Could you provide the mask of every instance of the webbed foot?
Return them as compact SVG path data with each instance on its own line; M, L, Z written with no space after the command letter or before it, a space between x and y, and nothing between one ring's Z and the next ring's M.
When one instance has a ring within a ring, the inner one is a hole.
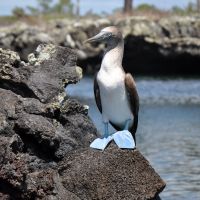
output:
M110 136L109 137L101 139L99 138L95 139L90 145L90 147L95 149L104 150L111 141L113 138L114 137Z
M118 147L122 149L134 149L135 147L135 142L131 133L127 130L122 130L124 131L119 131L114 134L113 135L114 140Z

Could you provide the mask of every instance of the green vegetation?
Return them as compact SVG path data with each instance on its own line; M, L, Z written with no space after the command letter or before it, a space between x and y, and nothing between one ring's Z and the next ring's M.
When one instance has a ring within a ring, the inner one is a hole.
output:
M59 0L59 1L52 9L53 12L60 13L64 14L67 13L70 15L74 14L73 13L73 7L74 7L70 0Z
M51 5L50 5L52 2L52 0L37 0L39 4L39 8L42 14L43 13L46 14L44 13L49 13L51 10Z
M59 0L58 3L54 4L53 5L53 0L37 0L38 4L38 6L36 7L28 6L27 9L31 16L32 15L39 15L37 14L44 15L64 15L64 14L68 16L73 15L73 9L74 7L70 0ZM13 10L13 14L16 18L17 17L25 16L26 14L24 10L22 8L17 7Z
M171 11L173 11L171 12L179 15L186 15L195 13L199 12L198 9L197 5L190 2L187 6L186 8L182 8L175 6L173 7Z
M154 11L160 11L156 6L148 4L141 4L135 9L138 11L146 12L145 11L147 12L150 11L156 12Z
M24 9L19 7L15 7L12 11L14 17L18 18L22 18L22 17L26 16Z
M33 24L37 24L42 21L48 21L52 19L56 19L69 18L76 16L73 12L74 8L74 6L71 1L72 0L60 0L55 4L53 4L53 0L37 0L39 6L35 7L29 6L25 9L19 7L15 7L12 11L12 16L5 16L0 17L0 25L7 25L15 22L18 20L23 21L27 23ZM38 15L39 17L39 22L38 19Z
M177 15L187 15L199 12L198 9L197 5L193 3L190 2L185 8L181 8L177 6L172 7L172 9L167 11L164 11L157 8L156 6L148 4L142 4L135 8L135 11L142 12L142 13L149 12L155 13L158 12L167 12Z
M133 9L133 15L149 15L149 14L153 16L153 15L157 16L156 15L165 17L171 15L199 15L200 13L200 0L196 0L198 1L195 3L191 3L190 1L186 7L181 7L175 6L173 7L169 10L164 10L160 9L153 5L147 4L141 4ZM116 9L112 12L114 12L114 14L119 13L123 9Z
M59 18L69 18L78 16L79 12L80 0L77 0L75 6L72 2L72 0L57 0L56 5L54 0L36 0L38 4L36 7L29 6L25 9L17 7L12 10L13 15L8 17L0 17L0 24L8 24L13 21L19 20L23 20L27 22L31 21L31 23L37 23L39 19L34 16L40 16L40 20L48 21L49 20ZM133 7L133 12L130 13L130 15L139 15L156 16L165 17L169 15L188 15L200 13L200 0L197 0L196 3L189 3L185 8L181 8L176 6L169 10L161 10L154 5L146 4L141 4L137 7ZM111 16L115 16L123 17L124 12L124 8L119 8L114 10ZM86 18L90 18L95 19L100 17L91 11L89 11L82 17ZM102 17L109 16L107 13L102 13Z

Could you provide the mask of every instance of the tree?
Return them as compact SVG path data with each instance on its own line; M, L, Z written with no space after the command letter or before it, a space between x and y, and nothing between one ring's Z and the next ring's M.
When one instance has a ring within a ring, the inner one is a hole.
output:
M123 10L125 14L131 14L132 13L133 5L133 0L124 0L124 9Z
M149 11L158 11L158 10L154 5L146 4L140 4L137 8L138 11L148 12Z
M42 13L47 13L51 11L51 6L50 5L52 2L52 0L37 0L38 2Z
M197 9L199 13L200 11L200 0L197 0Z
M55 11L59 13L65 14L64 13L72 14L73 12L73 3L72 5L71 0L59 0L59 2L55 5L54 10Z
M77 0L76 13L77 17L81 16L80 15L80 0Z
M38 2L38 7L35 8L35 7L28 6L27 8L32 15L38 15L40 13L45 14L49 13L48 14L52 12L53 13L65 14L66 13L70 15L74 14L73 13L73 3L72 5L71 0L59 0L57 4L53 5L52 4L53 0L37 0Z
M26 16L24 9L19 7L15 7L12 11L13 15L18 18L22 18L22 17Z
M187 14L193 13L196 12L196 5L194 3L190 2L189 1L188 5L185 10Z
M27 6L27 10L29 11L31 15L37 15L41 12L38 10L39 9L31 6Z

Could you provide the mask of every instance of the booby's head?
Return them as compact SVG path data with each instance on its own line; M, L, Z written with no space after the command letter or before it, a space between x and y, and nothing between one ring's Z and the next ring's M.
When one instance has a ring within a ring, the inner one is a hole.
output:
M111 27L107 27L101 30L100 33L99 33L93 37L88 39L88 40L85 41L85 43L91 43L96 42L105 43L107 46L116 45L123 40L122 34L117 27L113 26L109 26Z

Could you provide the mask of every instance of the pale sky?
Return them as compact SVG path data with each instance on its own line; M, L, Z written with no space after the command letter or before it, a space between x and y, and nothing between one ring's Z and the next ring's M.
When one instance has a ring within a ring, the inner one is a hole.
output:
M97 13L102 13L103 11L108 13L112 12L115 8L121 8L123 4L123 0L80 0L80 6L81 14L83 14L89 10L91 10ZM20 7L26 8L28 6L37 6L37 0L0 0L0 15L9 15L12 13L12 9L17 6ZM165 9L169 9L173 6L177 6L184 7L190 2L196 3L196 0L134 0L134 5L136 6L140 4L145 3L156 5L159 8ZM72 0L73 3L76 3L76 0ZM58 1L56 0L52 0L56 3Z

